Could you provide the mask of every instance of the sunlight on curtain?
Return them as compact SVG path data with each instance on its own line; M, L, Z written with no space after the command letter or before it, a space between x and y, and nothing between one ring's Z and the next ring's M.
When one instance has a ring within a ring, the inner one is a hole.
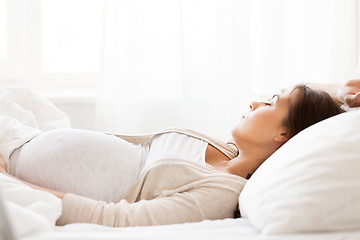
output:
M356 67L356 34L356 22L355 1L324 0L284 1L274 1L256 0L251 2L251 17L252 37L251 46L252 50L251 57L254 84L253 88L260 92L299 82L331 82L344 80Z
M137 133L162 128L164 124L181 125L182 97L182 73L181 42L178 1L164 1L107 1L105 13L105 39L103 47L103 78L100 84L100 97L98 107L98 116L99 128L105 130Z
M232 15L231 1L175 1L159 0L157 1L108 1L106 9L104 53L102 91L98 106L98 123L107 130L126 132L138 132L151 131L172 126L188 128L204 131L211 129L210 133L228 135L228 125L232 124L232 108L236 108L232 102L233 98L232 93L234 85L232 78Z
M304 1L292 1L291 2L284 1L284 6L287 11L284 11L284 18L290 21L284 21L284 33L286 33L284 40L284 54L285 63L284 68L285 78L290 78L296 81L309 81L328 82L341 81L348 78L356 66L357 62L357 54L355 50L357 44L356 29L357 25L356 20L356 1L320 0L315 1L309 0Z
M198 130L213 136L227 138L232 127L247 110L251 100L271 94L286 86L301 82L331 82L344 80L353 73L359 58L359 40L358 18L359 6L357 0L240 0L26 0L0 0L0 83L17 82L49 90L65 89L66 93L76 90L80 92L85 88L99 93L96 106L96 125L92 129L109 132L142 133L173 126Z
M42 35L41 39L42 43L42 68L45 73L52 73L95 72L99 71L101 35L102 23L102 13L103 0L47 0L42 2L41 9L42 17L41 21Z
M2 26L1 41L4 41L5 45L0 47L3 53L2 57L4 61L0 61L0 80L7 80L16 82L18 80L27 83L23 81L29 74L29 45L30 47L29 38L30 32L29 27L31 24L28 18L28 2L22 1L8 1L1 1L2 6L0 8L2 13L0 13L0 23ZM7 11L10 9L15 9L16 6L16 11L12 12Z
M273 93L286 86L301 82L331 82L343 80L356 68L356 21L355 0L346 1L334 0L306 0L302 1L262 0L243 1L219 0L186 0L120 1L106 0L102 69L101 93L98 103L98 128L102 130L136 133L151 131L170 126L190 128L223 138L229 136L230 129L236 123L243 112L248 110L248 104L251 99L264 94Z
M0 60L6 59L7 55L7 33L6 35L7 30L6 28L7 22L6 5L6 1L4 0L0 0Z

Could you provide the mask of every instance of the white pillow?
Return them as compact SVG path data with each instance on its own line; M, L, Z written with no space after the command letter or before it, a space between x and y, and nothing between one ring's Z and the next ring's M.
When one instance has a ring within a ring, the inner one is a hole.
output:
M247 183L241 193L239 199L240 209L242 216L248 218L252 224L264 234L276 234L329 231L360 229L360 109L333 117L316 124L306 129L291 139L260 166Z

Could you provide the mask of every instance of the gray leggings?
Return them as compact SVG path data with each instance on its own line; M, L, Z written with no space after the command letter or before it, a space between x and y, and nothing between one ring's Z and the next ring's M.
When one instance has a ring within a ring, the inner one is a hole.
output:
M36 137L13 152L10 157L9 170L12 175L29 182L48 188L64 192L69 192L92 198L97 200L112 201L116 201L138 180L140 172L148 151L148 145L133 144L114 136L92 131L72 129L63 129L46 132Z

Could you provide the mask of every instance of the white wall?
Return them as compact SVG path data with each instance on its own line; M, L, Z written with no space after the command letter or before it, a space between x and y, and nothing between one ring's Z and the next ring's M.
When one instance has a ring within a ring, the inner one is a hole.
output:
M92 130L96 130L95 125L96 127L95 120L95 111L96 107L95 103L72 103L68 102L70 103L60 103L54 104L69 116L73 128L75 128Z

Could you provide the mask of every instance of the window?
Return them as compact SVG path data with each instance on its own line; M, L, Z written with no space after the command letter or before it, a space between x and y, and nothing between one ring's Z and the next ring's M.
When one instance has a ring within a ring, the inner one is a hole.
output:
M99 77L103 14L103 7L104 1L98 0L36 0L32 1L22 0L17 1L5 0L0 0L0 84L15 83L26 84L34 88L47 89L90 88L94 88Z

